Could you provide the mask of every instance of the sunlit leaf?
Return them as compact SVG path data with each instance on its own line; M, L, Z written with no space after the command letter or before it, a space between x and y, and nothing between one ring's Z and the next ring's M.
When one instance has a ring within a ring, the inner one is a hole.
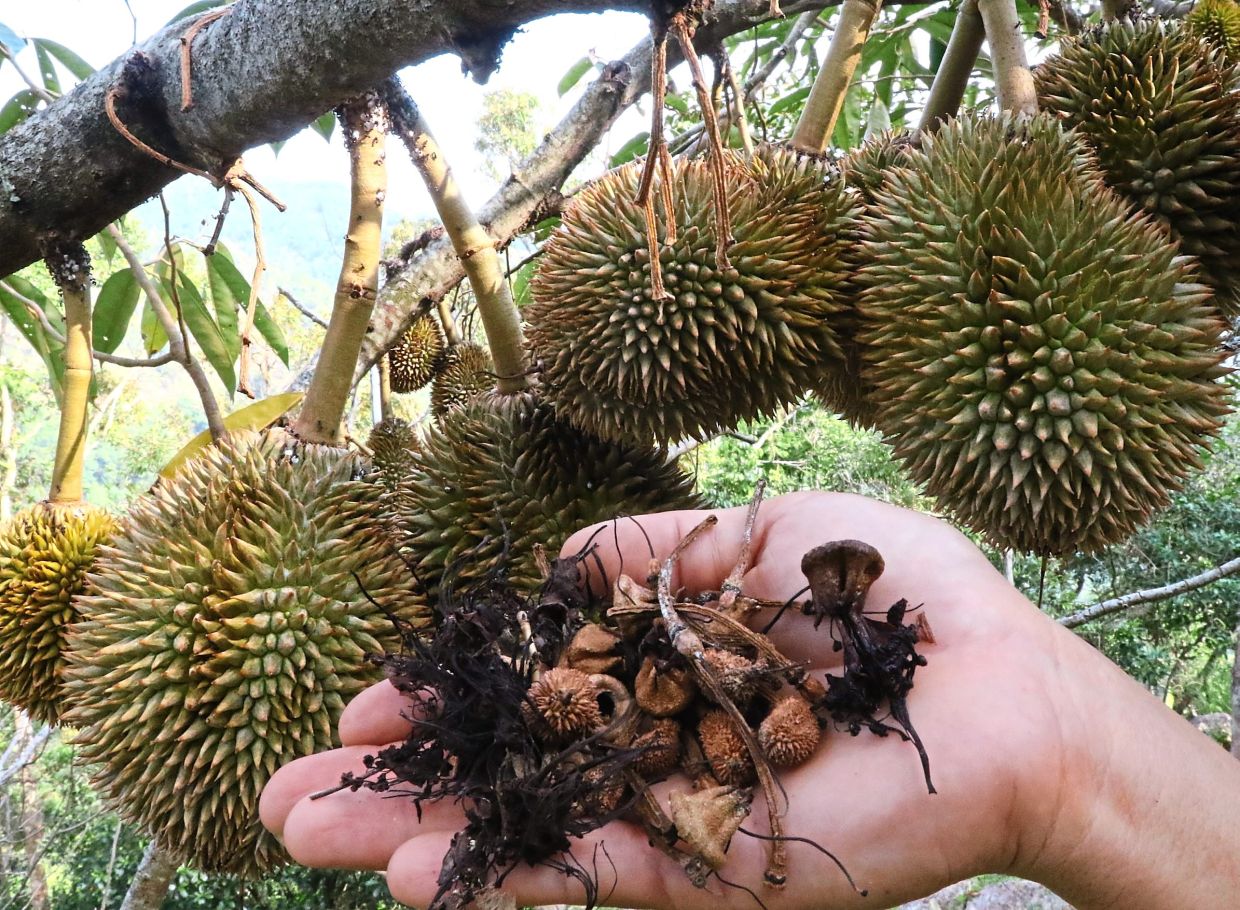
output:
M304 392L286 392L260 400L230 413L223 418L224 427L230 432L257 431L270 426L301 401L304 396ZM183 464L211 443L210 431L206 430L197 435L178 451L159 473L161 478L170 479Z
M75 52L60 43L45 38L37 39L38 46L42 48L78 79L83 80L96 70Z
M646 154L649 140L649 132L643 131L634 136L615 153L611 157L610 164L613 168L633 160L642 155Z
M568 69L558 84L557 89L559 96L564 96L573 88L592 67L592 60L587 56L581 58Z
M337 123L337 118L335 112L329 111L321 116L311 123L311 128L325 140L330 141Z
M226 0L197 0L197 2L192 3L187 6L174 15L166 24L171 24L186 18L197 15L212 9L227 5Z
M198 343L204 356L219 376L230 395L236 390L236 377L230 343L224 338L219 325L212 317L200 292L184 273L179 271L178 275L176 299L180 305L182 317L190 333ZM174 299L170 280L165 279L163 283L168 301Z
M23 89L14 94L0 109L0 134L8 130L25 120L34 113L38 106L39 98L31 89Z
M35 49L39 69L43 84L47 91L56 95L60 94L60 85L52 59L42 39L32 39L31 42Z
M93 342L95 350L107 353L115 352L123 340L140 297L140 289L130 269L123 269L113 274L106 280L95 301L93 317Z

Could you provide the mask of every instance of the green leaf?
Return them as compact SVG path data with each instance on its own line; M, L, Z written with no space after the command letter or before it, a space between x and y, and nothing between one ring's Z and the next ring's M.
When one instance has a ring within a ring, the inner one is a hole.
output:
M304 392L286 392L260 400L230 413L222 419L225 427L229 432L255 431L265 429L298 404L304 397ZM210 431L206 430L197 435L178 451L159 473L161 478L170 479L183 464L211 443Z
M213 319L199 290L186 276L184 272L178 271L177 291L182 316L189 331L199 345L205 357L219 376L230 395L236 390L236 377L229 343L225 339L217 322ZM165 279L164 286L168 290L167 299L173 300L171 282Z
M570 67L561 79L557 86L558 95L562 97L572 89L593 66L592 62L587 55L581 58Z
M42 39L32 39L31 43L35 49L37 61L44 86L47 91L55 95L59 95L61 91L59 82L51 56L47 50Z
M807 85L789 93L776 100L771 106L768 111L768 116L773 116L787 110L797 107L803 106L805 100L808 96L810 89Z
M330 141L337 123L337 119L336 115L333 111L329 111L312 122L311 127L318 134L326 141Z
M239 325L239 313L243 315L248 303L250 287L227 256L218 253L206 258L208 287L216 319L233 360L240 356L241 343Z
M891 121L890 110L881 97L875 97L868 114L865 132L865 138L876 136L891 128Z
M176 14L166 24L168 25L189 17L198 15L206 11L226 5L231 0L197 0L197 2L191 3Z
M534 301L530 292L530 282L535 272L537 261L532 259L521 266L513 276L512 285L512 292L514 300L519 309Z
M273 155L277 156L288 140L278 140L268 143L268 147L273 151Z
M148 356L157 353L168 343L168 337L162 324L159 320L149 301L144 306L141 323L141 328L144 350Z
M116 351L125 336L140 296L140 290L131 269L124 269L113 274L106 280L95 301L93 317L93 342L95 350L110 354Z
M10 55L14 56L24 48L26 42L6 25L0 22L0 43Z
M11 97L0 110L0 133L5 132L25 120L35 112L40 99L31 89L22 89Z
M39 47L43 48L79 80L84 80L96 70L72 50L57 42L44 38L36 39Z
M683 116L689 116L689 106L687 101L683 96L676 94L668 94L665 98L665 102L666 106L676 111Z
M285 366L289 366L289 348L288 343L279 325L274 319L260 299L255 316L255 327L267 343L278 356Z
M610 167L616 167L645 154L648 148L649 132L643 131L634 136L619 149L611 158Z
M46 332L37 317L31 313L27 306L5 287L0 284L0 306L31 345L47 367L54 395L59 401L64 367L62 354L63 346L52 339ZM44 296L34 285L17 275L11 275L4 281L16 292L39 306L54 326L58 324L58 331L63 332L63 319L56 304Z

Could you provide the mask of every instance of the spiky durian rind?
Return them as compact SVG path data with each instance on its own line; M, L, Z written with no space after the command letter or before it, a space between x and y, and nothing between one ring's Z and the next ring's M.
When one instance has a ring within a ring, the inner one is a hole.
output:
M391 390L396 393L412 393L423 387L433 379L445 350L445 341L436 319L428 313L416 318L397 343L388 351L389 371Z
M739 422L768 415L800 398L824 364L842 358L833 321L852 306L844 294L846 230L858 214L858 197L846 190L833 164L768 145L748 160L734 154L728 156L728 198L734 243L729 250L731 268L717 268L712 171L706 161L677 159L671 167L676 233L674 241L661 223L660 264L669 299L654 300L643 209L633 202L640 175L637 165L620 167L577 194L543 252L531 289L535 302L526 309L531 346L541 366L546 396L572 423L602 438L660 443L736 427Z
M302 445L279 430L263 434L237 434L207 450L135 504L110 547L103 547L90 576L91 593L76 600L81 617L71 630L65 675L66 723L81 728L74 742L82 759L99 766L94 780L108 804L156 838L161 847L205 870L254 875L285 860L284 851L258 820L258 795L278 765L336 745L334 728L346 701L383 674L366 655L400 647L392 616L416 625L428 621L424 602L372 513L379 487L359 479L365 467L357 456L326 447Z
M105 511L82 503L62 504L39 503L17 513L0 531L0 698L20 708L37 722L56 724L64 708L61 682L66 634L77 613L71 598L82 591L87 573L101 545L108 542L117 529L116 521Z
M496 380L492 358L486 348L475 343L467 342L448 348L441 361L433 382L431 393L431 409L435 418L442 418L453 410L460 408L492 391L495 387Z
M689 479L657 449L601 441L557 418L549 406L522 396L492 396L454 411L428 432L420 449L414 453L415 469L385 499L386 510L395 517L396 535L433 602L446 574L464 584L502 568L516 585L530 589L541 581L534 557L534 544L541 544L553 555L571 533L591 524L621 516L700 506Z
M890 177L867 224L860 281L867 377L876 391L879 423L912 475L965 523L1001 545L1043 553L1095 549L1128 535L1177 489L1227 412L1218 344L1222 325L1192 267L1158 225L1132 211L1104 185L1084 145L1045 115L1023 124L1006 118L966 118L943 126Z
M1221 52L1187 32L1182 23L1142 18L1111 21L1063 42L1061 52L1036 68L1035 76L1040 104L1084 137L1096 155L1107 183L1132 203L1164 223L1180 241L1183 252L1199 258L1203 280L1216 291L1216 305L1226 313L1240 314L1240 127L1240 80Z

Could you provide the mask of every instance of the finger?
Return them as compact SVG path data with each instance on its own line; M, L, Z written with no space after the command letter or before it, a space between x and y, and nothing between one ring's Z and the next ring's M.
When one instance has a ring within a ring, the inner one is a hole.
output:
M571 842L572 863L598 884L597 904L632 908L653 907L682 907L702 904L703 893L691 885L679 865L649 845L646 834L636 825L615 821L601 829ZM443 860L453 839L450 831L417 835L396 850L387 868L387 884L394 899L415 907L427 907L436 896ZM533 867L521 864L504 879L502 890L514 898L518 906L585 903L587 896L582 882L558 869L543 866ZM719 887L715 882L709 889L716 892Z
M385 680L362 691L346 706L337 725L341 742L344 746L393 742L403 740L410 734L413 719L422 719L426 712L426 701L413 698L398 691L390 681Z
M355 792L344 790L316 799L304 797L292 806L283 829L283 844L296 862L309 867L379 871L386 868L394 852L408 840L428 832L453 832L464 826L464 815L455 803L440 801L423 803L421 814L407 794L379 793L362 789Z
M265 786L260 796L259 811L262 824L277 837L282 835L287 817L294 805L307 795L338 785L344 772L365 773L364 755L373 755L383 747L372 745L346 747L299 758L279 768Z

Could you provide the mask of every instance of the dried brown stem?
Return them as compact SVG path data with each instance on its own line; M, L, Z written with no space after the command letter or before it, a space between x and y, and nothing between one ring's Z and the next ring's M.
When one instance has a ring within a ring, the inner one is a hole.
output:
M745 99L725 47L720 49L716 60L726 81L731 100L730 112L732 121L736 124L744 151L747 156L753 156L754 146L745 110Z
M193 107L192 84L192 44L198 33L208 25L228 14L233 7L228 6L205 12L193 22L180 38L181 112L187 112Z
M238 371L238 391L251 398L255 397L249 383L252 337L259 299L260 284L266 269L261 219L257 202L250 190L239 183L234 183L235 188L245 199L251 218L256 260L251 282L244 323L241 335L241 350Z
M666 291L662 279L657 217L651 191L656 171L661 171L663 176L661 192L669 230L674 231L674 212L671 198L670 167L664 165L664 158L667 153L664 131L664 105L666 89L667 44L665 30L660 26L653 26L653 49L651 67L652 114L648 150L639 182L635 200L643 208L648 252L650 258L651 292L654 299L670 299L671 295Z
M791 144L797 149L816 154L824 152L829 144L869 32L881 6L881 0L843 0L832 39L792 137Z
M68 503L82 500L84 463L88 424L87 413L93 369L91 333L90 258L81 243L51 243L47 250L47 266L63 296L66 340L63 352L64 370L60 420L49 499L53 503Z
M395 78L384 84L383 92L392 115L393 129L402 141L421 174L473 290L496 371L498 391L505 394L517 394L530 388L527 357L520 319L494 240L477 220L456 183L451 168L415 104Z
M742 543L735 566L723 583L718 601L718 608L720 612L731 615L738 597L741 593L743 578L748 570L752 554L753 534L759 509L764 496L766 481L761 479L757 484L749 506L742 535Z
M335 445L342 443L341 422L350 397L353 372L377 294L381 244L383 204L387 186L385 151L388 116L382 100L372 92L344 104L339 113L349 149L351 166L351 207L343 260L332 311L320 356L302 409L293 427L295 434L307 442Z
M116 110L116 102L122 90L119 85L114 85L107 90L104 100L105 112L110 122L120 135L142 152L164 165L208 180L215 185L219 185L219 181L207 172L194 166L182 163L148 145L131 132L121 119Z
M968 85L985 37L985 27L978 9L977 0L964 0L959 10L947 46L931 87L918 129L927 132L934 130L940 122L956 115Z

